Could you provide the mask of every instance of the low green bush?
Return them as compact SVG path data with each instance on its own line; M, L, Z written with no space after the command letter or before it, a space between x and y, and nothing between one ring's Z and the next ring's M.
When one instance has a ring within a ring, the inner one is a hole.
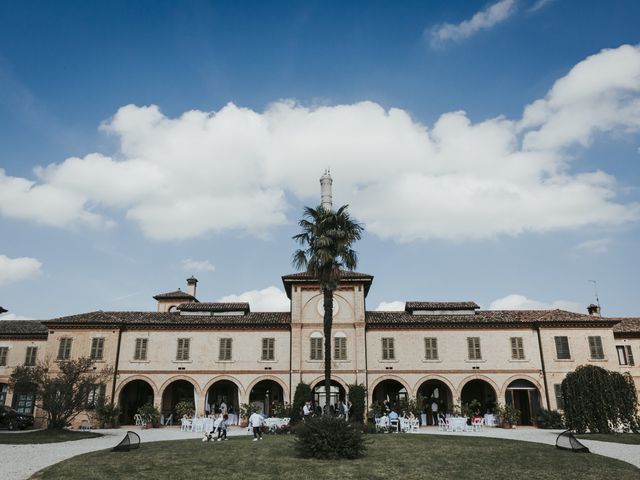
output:
M295 431L296 435L295 448L298 456L304 458L327 459L354 459L362 457L367 450L361 429L341 418L326 415L321 417L311 418L298 426Z
M565 426L562 414L556 410L552 410L540 409L536 418L536 423L538 428L547 429L561 429Z

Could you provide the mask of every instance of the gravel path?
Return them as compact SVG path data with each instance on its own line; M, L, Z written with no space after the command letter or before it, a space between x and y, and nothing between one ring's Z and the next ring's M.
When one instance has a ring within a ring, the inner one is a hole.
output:
M486 428L480 432L443 432L434 427L421 428L420 433L427 434L442 435L482 436L486 437L516 440L555 445L556 436L564 430L545 430L532 427L520 427L510 430L499 428ZM640 468L640 445L631 445L609 442L605 442L579 439L592 453L609 457L624 461Z
M117 430L95 430L105 435L103 437L51 444L13 445L0 444L1 471L3 480L18 480L27 479L34 473L48 466L81 454L114 447L125 435L126 429ZM481 432L442 432L433 427L421 428L420 433L430 435L449 435L480 436L533 442L554 445L558 430L545 430L523 427L511 430L488 428ZM629 445L580 439L593 453L621 460L640 468L640 445ZM202 437L202 433L193 433L181 432L178 427L145 430L134 429L140 436L142 442L177 440ZM248 434L245 428L234 427L229 430L229 436L239 436Z

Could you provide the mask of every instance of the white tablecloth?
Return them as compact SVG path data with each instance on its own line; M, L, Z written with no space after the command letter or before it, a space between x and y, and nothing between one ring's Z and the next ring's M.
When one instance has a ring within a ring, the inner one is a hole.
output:
M498 425L498 419L492 414L485 414L484 417L485 422L485 426L492 427L494 427Z
M450 422L454 430L454 431L458 430L466 431L467 429L467 418L465 417L450 417L446 420Z

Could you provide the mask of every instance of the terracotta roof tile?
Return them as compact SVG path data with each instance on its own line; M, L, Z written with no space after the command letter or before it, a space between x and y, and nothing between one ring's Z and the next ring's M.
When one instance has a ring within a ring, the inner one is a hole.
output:
M434 302L412 301L407 301L405 305L405 311L410 312L417 310L473 310L481 308L478 304L472 301L454 302Z
M47 337L48 330L46 326L40 322L35 320L0 320L0 337L8 338L11 337L33 337L33 336L45 338Z
M196 298L189 294L178 289L178 290L170 292L157 294L153 298L157 300L164 299L187 299L196 300Z
M640 337L640 317L630 317L626 318L619 318L620 322L613 327L614 336L619 337Z
M236 312L241 311L246 313L250 311L250 305L246 302L229 302L225 303L215 302L202 302L200 303L187 303L181 304L177 307L179 311L192 312Z

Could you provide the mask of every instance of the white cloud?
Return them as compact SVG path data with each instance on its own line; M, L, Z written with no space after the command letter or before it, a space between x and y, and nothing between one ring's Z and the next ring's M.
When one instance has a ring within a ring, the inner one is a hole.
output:
M476 13L469 19L456 24L446 23L439 25L427 31L430 37L431 46L436 47L451 41L459 41L470 37L483 30L488 30L492 28L496 25L503 22L513 15L516 11L515 0L501 0Z
M261 290L253 290L242 293L238 295L232 294L221 297L218 302L248 302L252 311L279 311L283 312L290 311L290 302L285 292L274 286L271 286Z
M193 272L211 272L215 271L215 267L210 261L206 260L194 260L190 258L182 260L182 266L183 270Z
M537 11L545 7L555 1L556 0L537 0L527 11L532 13Z
M375 310L378 311L405 311L405 301L395 301L387 302L381 301Z
M607 238L602 238L600 239L595 239L589 240L582 242L576 246L577 250L585 253L594 254L600 254L608 252L611 243L611 239Z
M530 299L525 296L517 294L511 294L501 298L497 299L492 302L489 308L492 310L537 310L558 309L582 313L586 313L579 303L565 300L558 300L548 303Z
M611 132L614 139L640 129L640 47L626 45L614 50L605 50L582 61L556 82L545 97L525 107L522 119L493 118L473 123L463 111L443 113L431 128L414 120L407 111L366 101L347 105L309 107L290 101L278 101L261 112L228 104L216 112L190 111L176 118L167 117L155 106L124 106L100 128L119 141L119 152L114 158L97 153L36 169L38 182L0 174L0 214L63 227L81 224L108 225L112 214L121 212L150 238L162 240L185 239L232 231L261 236L300 213L289 211L288 198L314 205L319 201L318 175L331 163L336 204L350 203L353 215L366 224L367 232L402 242L433 238L462 240L623 224L640 219L640 205L616 201L617 180L603 171L575 173L571 166L579 160L571 146L588 146L596 133Z
M11 313L6 313L1 315L0 316L0 321L7 320L33 320L33 318L25 316L15 314Z
M0 254L0 286L2 286L32 278L41 274L42 263L36 259L28 257L9 258L9 257Z

